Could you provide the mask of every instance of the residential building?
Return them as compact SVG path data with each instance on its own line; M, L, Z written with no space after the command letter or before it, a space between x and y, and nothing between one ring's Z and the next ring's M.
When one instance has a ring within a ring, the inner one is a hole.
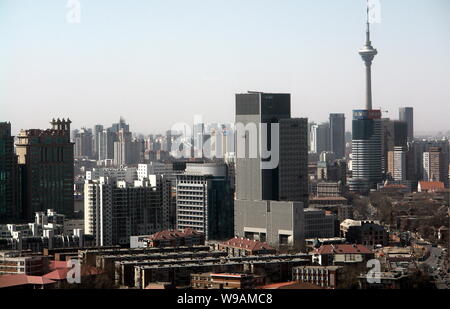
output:
M344 266L299 266L292 269L292 280L295 281L305 282L314 284L318 286L335 289L339 288L344 272Z
M312 262L317 264L326 266L329 265L342 265L363 264L370 259L374 258L374 254L372 250L363 245L359 244L332 244L328 245L323 245L318 248L314 249L310 254L312 255Z
M148 235L163 229L162 222L162 210L161 195L156 184L156 176L150 181L135 181L134 184L128 184L123 181L115 181L108 178L102 178L98 181L86 181L84 189L85 199L84 197L85 234L93 235L96 241L96 245L104 246L107 245L122 245L129 244L130 240L130 236L139 235Z

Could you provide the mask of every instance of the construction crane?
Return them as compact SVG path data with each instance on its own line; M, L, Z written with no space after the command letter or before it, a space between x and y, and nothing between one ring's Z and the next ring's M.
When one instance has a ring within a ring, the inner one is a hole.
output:
M383 110L382 107L379 107L379 109L383 115L384 112L384 114L388 114L390 112L387 110Z

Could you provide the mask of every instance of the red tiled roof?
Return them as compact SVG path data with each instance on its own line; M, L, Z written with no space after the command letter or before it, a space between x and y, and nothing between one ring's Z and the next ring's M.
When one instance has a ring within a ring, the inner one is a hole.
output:
M231 239L227 241L221 243L221 245L224 245L233 247L238 248L242 248L254 251L255 250L273 250L275 249L265 242L261 242L259 241L241 238L236 237Z
M49 266L50 270L60 269L63 268L68 268L67 261L59 261L51 260Z
M389 185L385 185L384 188L399 188L405 189L409 188L405 185L399 184L387 184Z
M324 201L328 200L332 200L347 201L347 199L346 198L341 196L333 197L323 197L313 196L315 197L311 197L310 200Z
M69 268L65 268L65 269L60 268L44 275L43 277L48 279L57 280L65 280L67 277L67 273L68 273L70 269Z
M319 286L311 283L305 282L292 281L290 282L286 282L270 284L258 287L260 289L326 289L324 288Z
M151 235L150 238L152 240L167 240L174 239L182 237L184 237L192 235L199 235L203 233L201 233L192 229L186 229L182 230L167 230L161 231Z
M428 190L445 189L444 184L443 182L435 181L420 181L419 183L421 190Z
M55 283L55 281L39 276L28 276L24 274L19 274L17 275L8 275L0 276L0 288L1 288L24 285L32 284L37 285L45 285Z
M359 254L357 253L369 254L373 252L365 246L360 244L337 244L335 245L323 245L319 248L314 250L314 253L319 254L338 254L342 253L347 254Z

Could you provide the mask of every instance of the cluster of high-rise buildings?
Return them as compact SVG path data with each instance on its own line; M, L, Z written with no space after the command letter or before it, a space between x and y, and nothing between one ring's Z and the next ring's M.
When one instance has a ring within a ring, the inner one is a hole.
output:
M370 30L367 22L366 41L359 53L364 61L366 72L366 107L353 111L351 141L345 130L345 113L329 113L329 122L317 124L291 115L291 95L286 93L251 92L235 94L235 129L227 125L209 126L202 123L194 123L192 136L186 139L191 157L178 159L173 156L173 146L180 133L169 130L166 134L144 136L133 134L124 119L107 128L102 125L71 131L69 119L52 119L50 128L45 130L37 129L21 130L16 137L12 136L10 123L0 122L0 221L6 223L33 219L35 213L50 209L67 216L74 215L78 202L84 219L84 233L92 236L97 246L128 245L132 236L147 235L168 229L191 229L204 234L206 240L223 240L233 236L303 249L306 239L338 236L339 222L351 217L345 195L348 191L364 194L390 184L402 185L415 191L419 181L442 183L447 189L449 184L449 140L433 141L414 139L413 107L401 107L398 120L383 118L382 111L372 108L371 65L377 52L370 40ZM207 152L202 146L208 144Z

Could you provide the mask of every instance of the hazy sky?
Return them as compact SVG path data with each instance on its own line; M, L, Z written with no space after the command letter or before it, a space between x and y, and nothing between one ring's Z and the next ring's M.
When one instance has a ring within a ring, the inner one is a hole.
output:
M21 128L47 128L52 117L70 117L74 127L91 126L98 123L108 126L124 115L132 131L147 133L163 132L177 122L193 123L193 115L201 114L206 122L229 122L234 120L234 94L248 90L270 92L288 92L292 94L292 115L320 122L327 120L329 112L346 112L348 130L350 128L351 109L364 108L364 65L357 52L363 46L365 33L365 1L359 0L89 0L81 0L81 24L67 23L67 0L0 0L0 121L12 121L14 135ZM387 117L398 118L398 106L411 106L415 108L415 131L450 130L450 0L381 0L381 23L372 25L372 42L378 52L373 65L373 107L389 111Z

